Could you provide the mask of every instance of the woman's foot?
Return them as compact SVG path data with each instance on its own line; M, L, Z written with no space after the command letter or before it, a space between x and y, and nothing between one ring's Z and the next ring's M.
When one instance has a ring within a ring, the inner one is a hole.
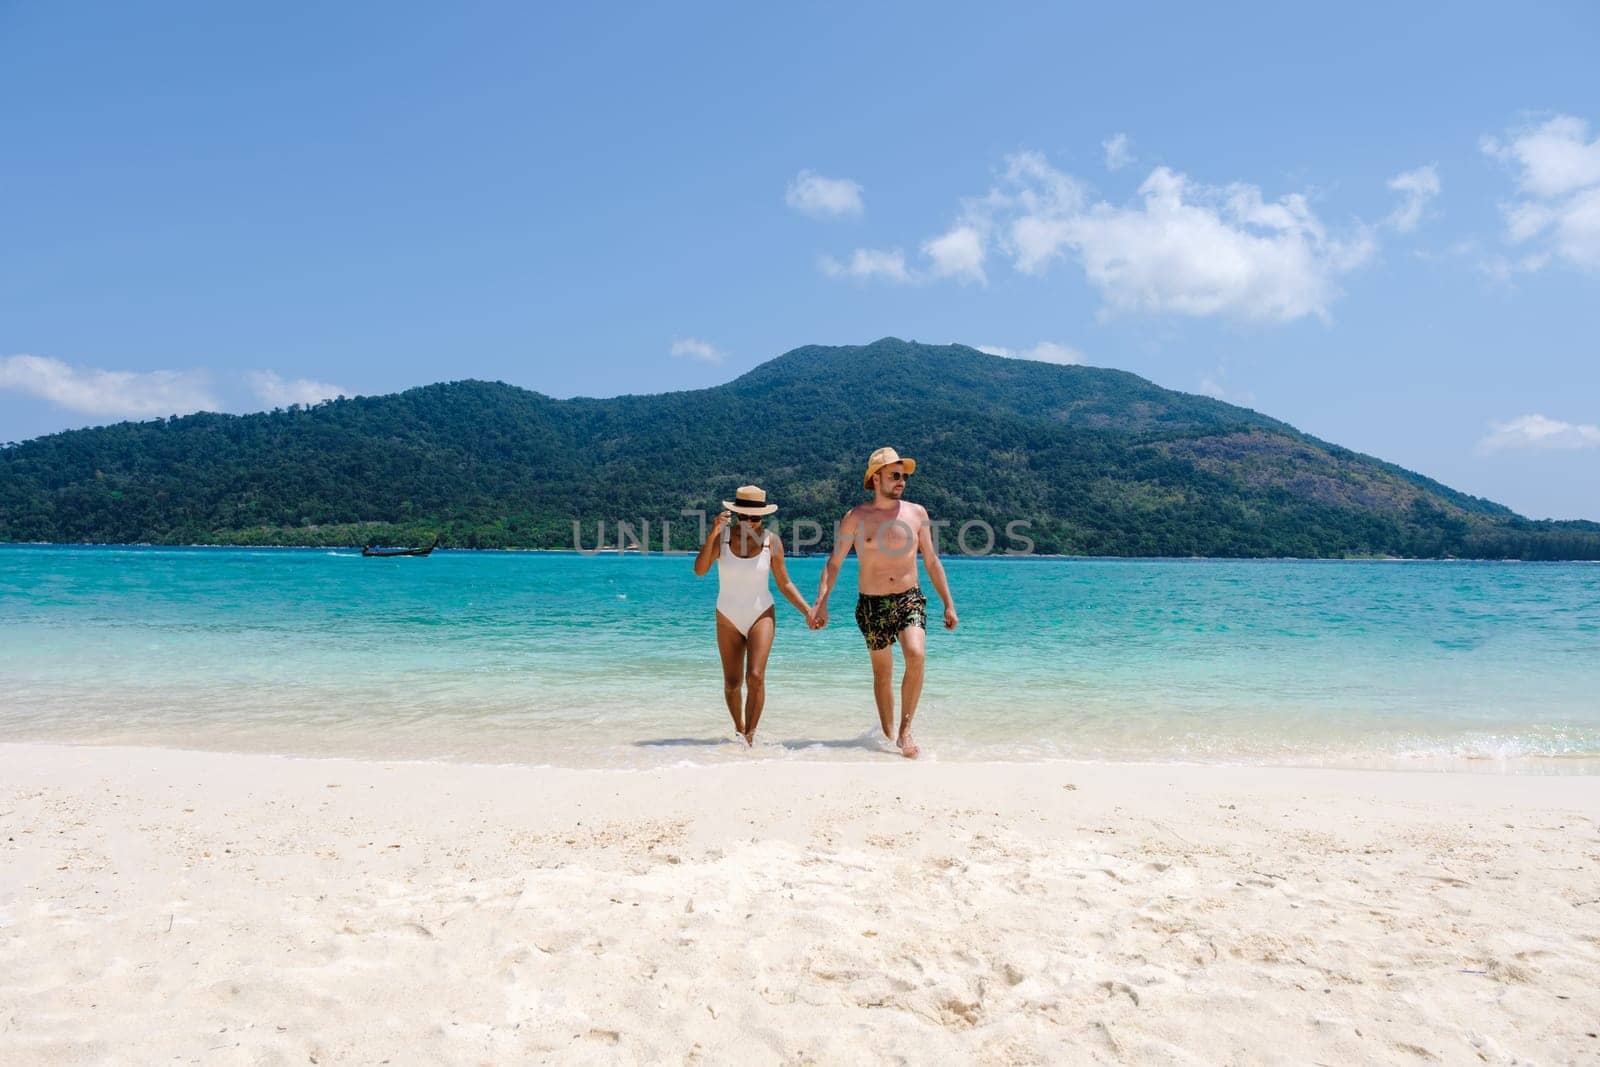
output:
M745 743L748 748L753 748L754 744L754 729L741 735Z
M909 729L904 727L900 733L897 744L903 756L913 759L917 757L920 751L919 747L915 742Z

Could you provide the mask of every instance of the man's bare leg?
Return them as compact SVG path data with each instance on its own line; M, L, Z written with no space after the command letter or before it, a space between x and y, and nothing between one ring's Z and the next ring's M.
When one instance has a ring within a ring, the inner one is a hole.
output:
M734 724L736 732L743 736L745 731L742 709L742 696L741 689L743 685L746 639L731 622L718 612L716 616L716 628L718 648L724 674L724 699Z
M874 695L883 735L887 740L893 740L894 712L893 669L893 646L887 646L881 649L869 650L872 666Z
M901 690L901 720L897 743L906 758L914 758L919 754L919 749L912 737L911 724L917 708L923 686L925 665L925 631L920 627L911 627L900 631L899 640L905 662Z
M747 744L753 746L755 732L764 707L764 675L773 640L775 627L775 612L768 608L768 613L759 618L751 627L747 637L747 654L745 674L744 738Z

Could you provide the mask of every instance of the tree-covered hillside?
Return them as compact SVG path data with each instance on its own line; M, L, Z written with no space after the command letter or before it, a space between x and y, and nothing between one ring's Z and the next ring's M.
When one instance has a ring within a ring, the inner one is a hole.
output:
M1028 521L1036 551L1111 555L1306 556L1388 555L1600 559L1600 524L1534 522L1400 468L1306 437L1284 423L1208 398L1168 391L1126 372L1002 359L962 346L930 346L888 339L863 347L797 349L718 387L659 395L560 400L500 383L464 381L253 415L203 414L56 434L0 450L0 541L329 544L413 542L439 530L447 547L572 547L574 519L592 548L596 521L673 522L677 544L687 544L692 528L680 509L713 509L741 483L758 482L783 506L779 520L810 519L829 531L843 509L861 500L860 471L871 449L888 443L920 462L910 495L951 523Z

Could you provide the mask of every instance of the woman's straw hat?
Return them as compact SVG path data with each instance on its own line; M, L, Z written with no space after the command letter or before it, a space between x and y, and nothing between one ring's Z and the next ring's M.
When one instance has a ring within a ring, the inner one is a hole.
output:
M871 488L871 477L883 467L896 463L904 463L906 474L911 474L916 469L916 460L899 456L894 448L885 446L871 453L863 480L864 488Z
M723 508L739 514L761 516L770 514L778 510L778 504L768 503L765 491L759 487L752 485L738 487L734 501L722 500Z

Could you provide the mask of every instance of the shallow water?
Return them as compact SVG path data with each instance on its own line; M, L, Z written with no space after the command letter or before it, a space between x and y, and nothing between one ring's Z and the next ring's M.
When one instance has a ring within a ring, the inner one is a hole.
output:
M686 557L443 552L424 559L364 559L353 551L0 545L0 738L148 744L284 753L629 767L753 758L732 742L714 639L715 575L697 580ZM945 633L931 582L928 675L917 731L929 757L943 760L1144 759L1590 773L1600 770L1600 567L1590 564L1026 559L948 560L962 625ZM757 759L880 759L867 658L852 619L855 582L852 560L831 603L831 627L814 634L781 598ZM791 560L797 583L811 597L823 561Z

